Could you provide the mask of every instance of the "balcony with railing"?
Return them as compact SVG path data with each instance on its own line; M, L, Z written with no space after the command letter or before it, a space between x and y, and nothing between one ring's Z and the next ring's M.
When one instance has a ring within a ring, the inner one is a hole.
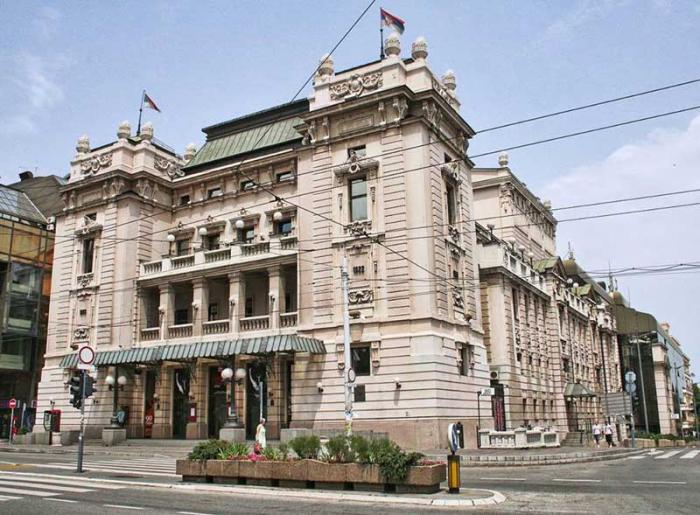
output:
M224 334L229 332L230 321L227 318L222 320L214 320L208 321L203 323L203 329L202 331L204 335L219 334Z
M141 329L141 341L154 341L160 339L160 327L151 327L149 328L145 328Z
M193 324L189 323L183 324L172 325L168 327L168 338L182 338L191 337L193 334Z
M236 243L213 250L207 250L201 249L189 254L166 257L160 260L142 263L140 269L140 278L149 278L174 272L180 272L192 270L206 270L228 265L260 260L282 256L294 256L298 251L298 240L296 236L272 237L269 241L260 241L252 243Z

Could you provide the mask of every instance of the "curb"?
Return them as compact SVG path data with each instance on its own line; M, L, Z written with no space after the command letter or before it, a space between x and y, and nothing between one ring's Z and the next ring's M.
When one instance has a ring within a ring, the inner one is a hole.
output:
M124 481L94 478L81 478L81 482L95 482L136 487L166 489L193 492L228 494L256 497L274 495L283 495L287 498L298 499L317 500L321 499L335 501L363 503L371 503L430 506L439 507L468 507L494 505L500 504L506 501L506 497L499 492L487 489L469 489L491 493L490 497L478 498L450 498L442 499L414 497L408 497L403 495L339 493L319 490L299 490L279 488L236 486L225 486L191 483L160 483ZM18 472L12 473L25 476L65 478L71 476Z
M38 454L54 454L58 455L75 454L77 451L77 447L73 448L64 448L57 446L53 448L11 447L7 446L0 446L0 452L13 453ZM86 447L83 454L95 456L104 455L122 457L132 457L136 456L143 457L150 457L179 459L185 456L172 456L165 454L161 454L150 452L143 452L139 450L138 452L126 452L122 451L92 450Z
M604 461L622 459L649 451L643 448L631 450L627 452L621 452L599 456L593 455L558 455L540 456L536 457L507 455L501 456L480 456L475 459L466 459L461 462L461 468L490 467L509 467L532 466L543 466Z

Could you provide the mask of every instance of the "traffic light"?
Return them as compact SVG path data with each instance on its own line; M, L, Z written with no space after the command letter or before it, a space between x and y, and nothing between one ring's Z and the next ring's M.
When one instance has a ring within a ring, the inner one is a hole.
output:
M85 377L85 382L84 399L86 399L93 395L97 391L95 387L96 380L89 375L85 374L84 379Z
M82 379L83 377L82 372L80 375L76 375L71 377L69 381L70 387L71 400L70 401L71 405L77 409L80 409L83 401L82 396L83 383Z

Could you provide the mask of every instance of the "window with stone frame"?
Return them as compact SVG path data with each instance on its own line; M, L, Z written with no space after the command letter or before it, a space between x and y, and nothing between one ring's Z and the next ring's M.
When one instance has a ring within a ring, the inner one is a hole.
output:
M87 238L83 240L82 268L82 274L93 273L94 260L95 239L93 238Z
M291 235L293 229L291 217L285 217L280 220L274 222L274 230L275 234L283 237Z
M461 356L460 375L466 376L469 375L471 370L473 370L475 360L474 357L474 349L472 345L466 344L462 344L460 351Z
M240 190L243 191L249 191L255 189L256 185L255 181L251 180L243 180L240 184Z
M255 231L255 225L248 225L238 230L238 241L241 243L245 243L249 244L254 242L256 236Z
M175 255L180 256L188 255L190 252L190 238L180 238L175 241Z
M445 181L445 199L447 211L447 221L450 225L454 225L457 221L457 208L456 191L455 186L448 181Z
M360 159L364 158L367 156L366 147L365 145L359 145L361 146L357 146L348 148L347 153L349 159L353 154L354 153L357 158Z
M190 195L188 194L184 194L180 196L179 201L179 205L181 206L185 206L190 204Z
M512 293L512 307L513 317L516 321L519 320L519 299L518 292L516 288L512 288L511 295Z
M202 238L202 247L206 250L218 250L220 247L220 240L221 234L218 232L211 232Z
M367 376L371 375L371 352L370 345L366 344L361 344L359 345L351 345L351 366L357 376Z
M294 179L294 175L292 171L285 171L281 172L276 173L276 182L278 183L282 183L290 181Z
M368 219L367 185L367 180L366 176L361 176L359 177L354 177L349 179L348 184L349 188L350 212L350 221L352 222L364 220Z
M223 191L221 187L213 187L215 188L210 188L207 193L207 198L210 199L219 197L223 196Z

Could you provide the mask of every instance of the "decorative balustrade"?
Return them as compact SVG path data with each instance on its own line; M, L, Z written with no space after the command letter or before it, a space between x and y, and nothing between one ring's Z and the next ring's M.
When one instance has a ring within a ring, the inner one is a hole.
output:
M223 248L204 252L205 263L210 263L228 260L231 256L231 248Z
M270 315L262 315L264 316L246 317L240 319L240 332L248 331L265 330L269 329L270 325Z
M280 326L283 328L295 327L297 324L297 312L290 312L286 313L280 313Z
M160 339L160 327L153 327L151 328L147 328L141 329L141 341L149 341L156 340Z
M507 431L479 430L480 448L527 448L560 447L558 432L539 429L531 430L527 430L523 428L519 428L514 430Z
M145 263L143 266L143 271L144 275L153 274L161 272L163 263L162 261L154 261L156 262Z
M208 321L203 323L203 333L204 335L229 333L229 319L223 319L219 320Z
M298 247L298 238L295 236L291 236L289 237L284 237L279 239L280 245L280 250L296 250Z
M184 324L169 326L168 329L168 338L178 338L191 337L193 333L193 324Z
M189 255L174 257L170 259L172 269L179 269L189 267L195 265L195 256L192 254Z
M267 253L270 251L270 242L262 242L258 243L245 244L241 245L241 251L243 256L249 256Z

